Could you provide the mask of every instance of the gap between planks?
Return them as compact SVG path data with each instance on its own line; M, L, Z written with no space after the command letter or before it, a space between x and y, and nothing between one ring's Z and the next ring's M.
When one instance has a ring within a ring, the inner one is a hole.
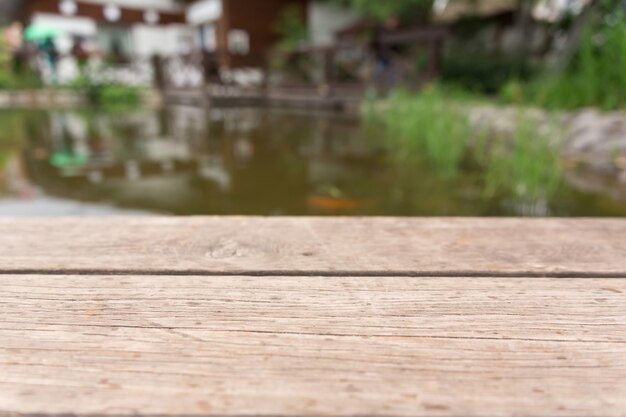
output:
M145 276L193 276L216 277L229 276L252 277L324 277L328 278L339 277L353 278L364 277L393 277L416 278L560 278L593 279L601 278L608 279L626 279L626 272L609 273L600 271L596 272L565 271L551 272L522 271L516 272L500 272L468 270L464 271L396 271L392 270L386 271L360 271L356 270L350 271L329 271L325 270L313 271L252 270L232 271L180 270L162 270L74 269L54 269L50 270L32 269L12 269L0 269L0 275L41 275L52 276L56 275L73 276L85 275L122 276L128 275Z

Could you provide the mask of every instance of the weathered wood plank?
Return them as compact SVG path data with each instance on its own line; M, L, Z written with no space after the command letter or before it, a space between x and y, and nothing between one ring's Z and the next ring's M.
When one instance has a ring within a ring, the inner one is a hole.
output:
M176 276L0 275L0 415L56 414L89 415L314 415L569 416L624 416L626 408L626 279L511 278L303 277Z
M0 219L0 272L83 271L214 273L248 274L253 273L311 274L459 275L567 275L626 276L626 220L550 219L507 219L305 218L198 217L192 218L61 219L40 219L28 220Z

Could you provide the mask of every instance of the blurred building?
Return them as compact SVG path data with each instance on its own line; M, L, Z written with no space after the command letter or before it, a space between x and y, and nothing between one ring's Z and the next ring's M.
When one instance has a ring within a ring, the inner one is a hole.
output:
M358 15L354 11L318 0L0 0L0 17L6 24L19 18L25 25L38 24L62 28L64 34L54 40L61 53L68 53L77 37L83 38L92 46L103 53L131 57L147 57L155 54L172 55L184 53L196 48L215 54L220 68L232 68L258 66L265 54L280 38L276 25L288 9L297 10L309 32L310 42L315 45L330 44L335 41L335 32L358 19Z
M21 13L23 21L27 24L38 24L62 28L63 35L54 40L61 53L67 52L71 49L73 41L78 37L86 40L102 53L128 57L146 57L156 54L166 55L178 53L192 46L193 36L185 20L185 3L177 0L22 0Z
M310 41L313 45L332 44L335 40L334 33L360 17L353 11L319 1L306 0L188 0L186 14L188 23L195 28L197 44L203 50L216 53L221 68L233 68L259 65L263 56L280 38L276 25L287 10L296 10L301 17L303 25L308 29Z
M277 41L279 36L276 30L276 25L282 13L289 8L299 11L304 19L306 11L306 0L202 0L190 3L187 12L187 19L189 23L196 27L199 43L202 49L218 53L219 67L231 67L254 66L261 62L263 54Z

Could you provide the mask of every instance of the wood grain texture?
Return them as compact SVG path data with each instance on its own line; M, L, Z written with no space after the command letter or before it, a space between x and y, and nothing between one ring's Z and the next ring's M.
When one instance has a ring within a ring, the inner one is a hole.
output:
M0 415L185 415L380 416L622 416L626 414L626 279L510 278L304 277L178 276L16 275L0 274Z
M117 272L138 273L161 272L232 274L305 274L344 275L356 274L377 275L505 275L626 276L626 220L544 219L504 219L310 218L198 217L200 218L52 219L19 220L0 218L0 272Z

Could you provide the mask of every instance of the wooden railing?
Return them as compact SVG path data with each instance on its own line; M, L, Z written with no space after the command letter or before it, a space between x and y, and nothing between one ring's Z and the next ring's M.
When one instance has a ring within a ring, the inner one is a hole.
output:
M401 52L395 53L387 71L394 71L391 77L377 69L377 58L369 42L343 42L324 47L315 46L303 47L288 51L276 50L250 60L258 64L256 68L228 70L217 70L217 56L198 52L183 56L163 58L160 68L161 86L168 90L204 91L209 85L220 91L220 87L246 87L248 92L253 88L260 97L270 95L278 91L285 92L306 90L309 95L312 89L317 97L328 98L354 93L361 94L369 88L385 89L399 85L417 87L439 75L442 49L446 35L445 30L436 28L401 31L379 37L378 43L393 49L401 48ZM237 78L236 74L247 71L258 71L255 76ZM424 56L424 66L419 68L417 57Z
M427 64L426 77L430 79L436 78L439 74L441 69L441 59L445 40L447 36L447 31L443 28L436 28L422 29L418 28L384 35L381 38L381 43L391 45L406 45L414 47L413 55L426 51L427 53Z
M365 44L350 43L352 44L339 44L327 47L305 47L290 51L274 51L270 56L267 71L267 80L269 88L294 88L315 87L321 95L329 96L340 87L352 87L361 88L371 82L373 63L370 48Z
M156 62L155 66L161 68L157 71L158 75L158 83L160 87L166 90L187 90L202 89L206 84L206 77L205 64L202 55L195 53L185 55L181 55L164 58Z
M387 70L393 73L391 78L377 67L377 58L370 43L358 42L345 42L326 47L304 47L288 52L280 51L272 53L270 63L277 60L283 64L282 68L270 68L269 79L270 85L289 86L315 85L322 94L330 96L335 92L341 92L350 87L365 88L370 87L385 88L399 85L418 86L437 77L441 69L441 58L444 42L447 34L444 28L429 28L427 29L413 29L382 35L378 40L379 44L390 49L401 48L403 52L394 54ZM417 58L421 55L425 55L423 68L418 67ZM294 75L299 73L301 78L300 82L293 83ZM274 72L278 72L280 76L274 76ZM284 81L275 82L274 78Z

